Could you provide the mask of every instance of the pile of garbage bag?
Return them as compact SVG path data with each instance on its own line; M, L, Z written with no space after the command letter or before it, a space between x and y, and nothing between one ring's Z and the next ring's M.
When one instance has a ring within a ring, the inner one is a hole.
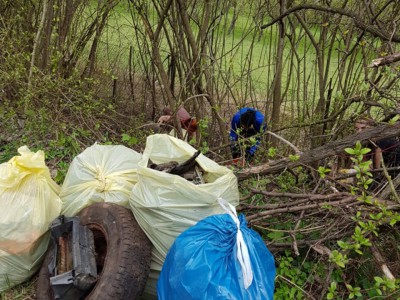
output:
M156 164L162 164L174 160L180 163L188 160L197 150L183 141L170 136L157 134L148 137L142 159L137 170L138 180L131 193L130 205L136 219L153 244L152 259L150 270L150 277L144 292L147 297L156 296L156 284L164 261L169 249L178 235L207 216L224 213L217 201L219 197L223 198L234 206L238 206L239 198L237 179L231 170L218 164L201 154L195 159L202 172L202 176L205 183L197 185L189 182L184 178L170 173L157 171L147 167L150 161Z
M102 145L94 144L75 157L71 163L60 191L60 195L63 205L62 214L68 217L76 216L83 208L97 202L109 202L128 207L130 195L133 187L137 181L137 173L138 163L142 157L140 153L121 145Z
M59 196L60 187L51 179L50 172L46 165L43 151L32 152L24 145L18 149L19 155L14 157L7 162L0 164L0 292L27 280L39 269L41 260L47 249L50 236L48 230L51 223L61 212L61 200Z
M148 135L143 155L122 145L93 145L74 158L71 164L61 188L52 180L49 171L44 162L44 153L40 151L34 153L24 146L19 149L20 156L16 156L6 163L0 165L0 215L0 253L0 291L4 290L29 279L39 268L49 243L49 227L52 221L61 215L68 217L76 216L85 208L99 202L113 203L130 209L137 222L152 244L150 274L142 297L149 299L174 299L160 296L160 291L165 294L172 289L178 291L182 290L167 280L177 268L187 268L186 256L179 254L183 260L170 259L181 251L187 241L182 244L182 237L201 228L203 235L198 235L198 243L207 243L205 239L217 229L222 239L235 237L240 232L249 257L247 263L254 275L251 285L246 286L236 256L229 256L227 269L232 279L237 285L231 299L247 299L242 296L251 295L266 299L272 298L275 269L272 256L264 246L260 246L261 238L248 228L243 217L230 218L234 209L239 203L237 179L232 170L218 164L202 154L186 142L165 134ZM198 265L197 276L218 277L215 267ZM191 294L207 288L199 286L193 281L186 283L192 287L187 289ZM234 238L229 241L230 252L236 253L237 240ZM208 218L216 218L208 228L202 226L211 220ZM219 199L224 199L226 204L222 206ZM160 277L159 289L157 297L157 283ZM259 259L267 259L263 266ZM231 207L228 214L226 207ZM234 289L231 284L227 289ZM165 267L166 258L168 263Z
M235 208L223 199L219 197L218 201L225 212L224 214L212 215L202 220L179 235L170 249L163 265L157 287L159 300L189 299L205 300L210 299L273 299L275 271L274 259L259 234L247 227L247 223L243 215L237 216Z

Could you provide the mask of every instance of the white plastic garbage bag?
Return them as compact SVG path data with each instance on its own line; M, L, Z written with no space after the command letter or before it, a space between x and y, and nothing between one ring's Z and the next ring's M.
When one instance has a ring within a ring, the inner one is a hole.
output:
M74 158L69 168L62 186L60 194L63 203L62 214L68 217L75 216L84 208L96 202L109 202L129 207L129 200L131 191L134 185L137 181L137 169L138 163L142 156L141 154L122 145L101 145L95 144L86 149Z
M133 188L130 201L130 206L136 219L153 244L152 260L150 276L145 291L145 298L156 298L156 283L167 253L177 236L191 226L208 216L224 213L217 200L220 196L234 206L239 204L239 195L236 177L230 169L220 165L201 154L195 160L204 171L203 177L206 183L196 185L182 177L148 168L149 160L156 164L174 161L182 163L189 159L197 150L183 141L165 134L156 134L148 137L145 150L137 171L138 175L138 182Z
M40 267L41 260L47 249L50 235L48 230L51 223L61 212L61 202L59 195L60 188L51 178L49 170L45 164L44 151L32 152L24 145L18 149L20 156L15 156L7 162L0 165L0 292L29 279Z

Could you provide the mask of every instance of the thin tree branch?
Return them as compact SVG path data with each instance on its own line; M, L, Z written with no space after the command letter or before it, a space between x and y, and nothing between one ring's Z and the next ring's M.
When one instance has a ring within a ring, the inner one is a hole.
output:
M280 21L284 18L295 12L305 10L313 10L326 12L334 14L338 14L346 16L354 21L355 25L359 28L365 31L386 41L400 42L400 36L395 34L391 35L386 34L376 27L368 24L361 20L360 16L347 10L331 7L323 7L318 5L308 4L296 6L288 10L270 22L259 27L262 29L265 29Z

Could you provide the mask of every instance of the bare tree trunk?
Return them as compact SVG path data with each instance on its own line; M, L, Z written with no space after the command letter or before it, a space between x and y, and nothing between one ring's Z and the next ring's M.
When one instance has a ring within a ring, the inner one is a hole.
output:
M71 29L75 14L78 8L84 0L71 0L67 2L63 0L58 0L58 9L56 13L59 20L58 25L58 31L57 48L59 52L62 56L58 63L58 71L60 75L64 75L68 63L70 59L69 52L73 50L69 49L71 41L67 45L66 43L69 35L73 35L74 34Z
M96 23L96 28L95 35L91 47L87 63L84 71L81 77L85 77L89 78L92 77L94 70L97 52L98 46L102 33L107 21L109 14L112 10L118 3L118 1L108 3L108 2L105 3L101 0L99 0L97 11L98 14L97 19L101 21Z
M38 58L37 65L39 69L45 71L46 73L51 71L50 60L50 56L52 55L52 51L51 38L53 30L54 8L54 0L50 0L47 7L45 24L44 25L42 37L40 45L40 49L39 53L42 54Z
M49 0L43 0L42 11L41 20L40 18L39 26L37 30L33 45L33 50L32 50L30 66L28 78L28 90L30 89L31 85L32 77L37 60L38 52L38 50L40 46L41 38L45 22L46 22L46 16L48 4Z
M279 36L277 49L276 66L275 75L272 88L273 92L272 96L273 100L272 113L271 119L272 123L272 132L278 127L280 122L281 106L282 101L281 92L282 79L283 69L283 54L285 42L285 25L283 19L279 24ZM284 14L286 7L286 0L280 0L280 13Z
M228 33L228 35L231 34L235 27L236 22L238 18L237 5L237 1L233 1L233 16L231 22L229 26Z
M132 45L130 46L128 63L129 65L129 71L128 69L129 75L130 91L130 95L133 105L135 104L135 100L134 85L134 73L132 65L133 65L133 47Z
M32 51L31 55L31 59L28 78L27 91L24 102L24 108L22 113L23 114L19 116L18 121L20 127L23 128L24 126L27 110L28 112L30 101L29 97L32 87L32 82L34 70L36 67L36 63L38 54L38 50L40 46L40 43L45 22L46 22L46 16L48 4L48 0L43 0L42 9L42 13L38 28L35 37Z
M184 0L178 0L179 13L182 19L182 25L184 30L193 54L194 71L197 78L196 86L198 94L204 94L211 107L214 115L217 118L223 142L228 144L228 137L225 133L225 123L223 119L220 115L217 109L217 104L214 99L212 95L212 90L210 87L206 89L203 86L201 80L202 75L204 75L206 82L206 86L211 84L211 76L206 69L201 70L200 61L201 63L200 57L201 53L198 48L195 41L194 35L189 23L189 17L188 17L186 4ZM203 29L208 26L209 10L210 0L205 1L208 12L206 12L206 15L203 21ZM205 42L203 37L202 43Z

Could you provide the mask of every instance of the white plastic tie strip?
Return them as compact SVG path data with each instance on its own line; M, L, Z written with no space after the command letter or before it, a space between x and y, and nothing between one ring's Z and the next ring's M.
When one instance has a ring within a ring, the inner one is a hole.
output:
M227 214L229 214L234 221L238 228L236 237L237 239L237 258L241 266L244 282L244 286L246 290L252 283L253 279L253 274L251 266L250 258L247 246L244 240L242 233L240 229L240 222L237 216L235 207L228 202L222 198L218 198L217 201Z

